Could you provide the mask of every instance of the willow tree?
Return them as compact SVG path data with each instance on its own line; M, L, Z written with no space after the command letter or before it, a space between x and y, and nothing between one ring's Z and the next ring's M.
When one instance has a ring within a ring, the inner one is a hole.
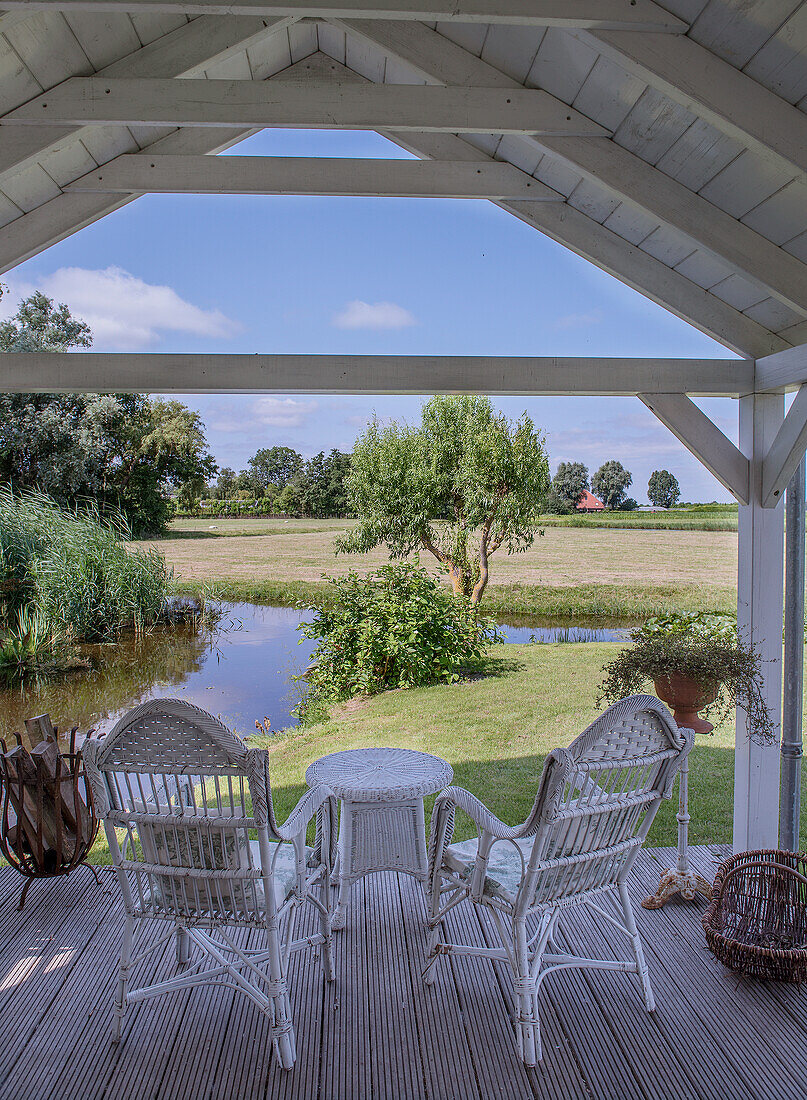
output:
M355 446L346 487L350 509L359 521L336 545L339 552L365 552L385 543L392 558L403 558L422 549L432 554L447 572L455 594L478 604L488 583L490 558L503 546L510 553L524 551L534 541L541 505L549 480L545 442L526 413L515 423L494 410L488 398L473 396L435 396L423 407L420 427L373 420Z

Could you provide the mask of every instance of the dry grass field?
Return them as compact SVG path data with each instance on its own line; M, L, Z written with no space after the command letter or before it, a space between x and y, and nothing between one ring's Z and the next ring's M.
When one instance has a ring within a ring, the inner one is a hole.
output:
M510 555L501 550L491 561L491 584L500 585L573 586L577 585L710 586L720 589L732 588L736 582L737 536L733 532L560 528L547 528L526 553ZM350 568L363 573L379 567L389 559L381 548L367 555L334 555L336 534L350 526L347 520L220 519L178 520L169 538L148 544L160 548L182 581L319 581L322 574L345 574ZM429 569L435 563L426 553L421 560Z

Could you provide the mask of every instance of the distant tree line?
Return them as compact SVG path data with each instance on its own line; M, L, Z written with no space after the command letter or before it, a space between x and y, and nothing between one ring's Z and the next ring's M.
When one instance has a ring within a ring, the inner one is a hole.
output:
M295 450L286 446L275 446L259 450L248 462L248 468L237 473L229 467L222 468L214 485L209 486L207 496L217 502L236 500L261 502L256 511L265 514L272 512L285 515L309 517L341 517L349 514L345 484L350 468L351 456L334 449L329 453L321 452L307 461Z

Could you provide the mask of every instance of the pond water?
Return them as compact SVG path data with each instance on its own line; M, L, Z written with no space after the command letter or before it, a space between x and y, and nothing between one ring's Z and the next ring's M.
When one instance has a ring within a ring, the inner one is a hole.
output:
M213 632L184 625L158 628L140 640L128 635L113 644L85 646L82 651L92 666L56 680L28 680L22 685L0 691L0 730L4 737L23 728L24 718L48 712L57 727L108 730L131 706L153 696L182 698L220 717L230 727L245 736L255 732L256 721L275 731L295 723L291 711L300 694L289 677L306 669L315 643L301 639L296 627L308 614L294 609L244 604L224 604L219 628ZM499 626L506 640L514 643L617 640L625 636L624 631L562 627Z

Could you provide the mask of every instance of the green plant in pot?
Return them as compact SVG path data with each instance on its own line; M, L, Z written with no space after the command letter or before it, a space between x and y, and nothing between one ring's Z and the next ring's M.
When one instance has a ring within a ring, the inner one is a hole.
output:
M613 702L646 689L649 680L653 683L656 693L673 711L677 724L700 733L710 733L715 725L699 716L701 709L722 722L739 704L748 716L750 737L766 744L775 739L774 725L762 694L761 660L757 652L738 637L736 622L730 615L698 613L651 618L641 627L630 632L631 645L622 650L615 659L603 667L604 678L600 686L600 701Z

